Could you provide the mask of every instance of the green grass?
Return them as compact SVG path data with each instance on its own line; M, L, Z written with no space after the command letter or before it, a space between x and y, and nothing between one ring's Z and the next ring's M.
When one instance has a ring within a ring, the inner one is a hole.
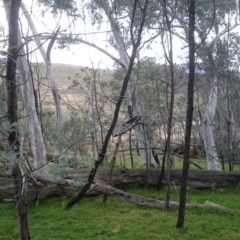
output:
M140 240L147 239L208 239L215 240L226 239L235 240L240 239L239 216L235 216L210 210L191 209L186 211L185 230L177 230L175 227L178 211L174 210L167 212L164 210L155 209L139 206L129 203L123 202L110 196L106 204L102 204L102 196L95 198L85 199L68 211L62 210L67 202L67 198L53 198L40 201L37 208L34 202L31 203L28 209L29 226L32 239L37 240L90 239L95 239L99 240L112 239L120 240L125 239L136 239ZM188 189L188 202L190 202L202 204L205 200L209 200L240 212L239 190L231 188L229 189L219 189L202 190ZM10 214L9 211L16 215L14 207L10 204L0 204L0 207L8 210L1 210L0 215L0 240L14 239L18 239L17 219ZM126 191L158 199L164 199L165 194L164 190L158 191L153 188L146 190L139 187L127 187ZM178 200L179 188L172 188L171 200Z

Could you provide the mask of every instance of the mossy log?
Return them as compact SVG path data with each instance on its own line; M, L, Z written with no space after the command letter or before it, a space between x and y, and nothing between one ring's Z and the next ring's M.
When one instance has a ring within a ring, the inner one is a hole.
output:
M27 202L36 199L40 199L56 195L71 197L78 193L84 185L84 181L87 179L90 169L80 169L82 170L68 172L61 178L53 178L48 176L36 174L28 179L27 192ZM238 172L217 171L195 170L189 170L188 186L195 188L215 188L235 186L239 186L240 178L240 173ZM144 169L117 169L113 171L111 186L118 187L118 188L125 185L136 184L146 184L147 179L149 185L158 186L159 176L162 170L154 169L150 169L147 171ZM0 200L9 200L14 199L14 190L11 177L2 176L0 179ZM108 177L108 169L104 168L100 168L96 175L94 182L95 186L99 185L100 186L107 185ZM172 184L177 186L180 185L182 170L170 170L170 177ZM87 195L98 195L103 193L100 188L95 187Z

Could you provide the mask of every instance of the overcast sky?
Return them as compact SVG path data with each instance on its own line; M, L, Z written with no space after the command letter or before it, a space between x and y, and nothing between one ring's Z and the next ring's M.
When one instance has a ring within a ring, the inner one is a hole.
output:
M94 65L94 67L107 68L112 68L113 65L113 61L102 53L96 50L91 47L84 44L80 44L73 46L68 49L59 49L56 43L52 50L51 55L51 59L53 63L57 63L70 64L80 66L90 66ZM108 46L106 39L107 39L105 31L108 30L108 26L106 23L101 29L97 29L89 23L84 24L84 21L78 21L78 23L75 27L75 31L79 33L101 32L102 33L90 34L83 36L83 40L87 40L98 45L116 57L118 57L118 54L112 47ZM46 14L42 19L41 10L35 3L28 9L32 8L32 12L31 16L36 25L36 27L39 33L43 32L47 32L51 33L55 30L58 23L58 19L53 18L52 14ZM162 48L159 42L151 44L152 49L142 49L140 57L148 56L149 57L155 57L159 61L163 62L164 61ZM179 40L175 39L174 42L175 61L179 63L183 61L181 58L186 58L187 49L181 52L181 47L182 45ZM5 35L7 32L6 25L5 12L1 2L0 13L0 26L5 27ZM37 50L30 61L36 62L34 61L42 62L42 58ZM68 26L68 19L63 17L60 23L62 31ZM21 23L25 26L25 29L28 29L24 16L20 14ZM47 49L47 43L43 46ZM28 4L32 4L32 1L29 1Z

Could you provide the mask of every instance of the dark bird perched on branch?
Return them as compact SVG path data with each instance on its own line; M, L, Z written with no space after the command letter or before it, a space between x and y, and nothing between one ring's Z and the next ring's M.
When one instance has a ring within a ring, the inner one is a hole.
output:
M130 104L128 107L128 113L130 118L133 118L133 110Z
M140 120L141 120L141 116L133 116L133 110L130 104L128 107L128 112L130 119L125 123L122 125L124 126L128 124L131 124Z
M157 152L156 154L153 148L152 150L152 153L155 160L158 165L160 165L160 161L159 160Z
M124 126L128 124L133 124L131 123L138 122L140 119L141 121L141 116L135 116L131 118L125 123L122 125Z

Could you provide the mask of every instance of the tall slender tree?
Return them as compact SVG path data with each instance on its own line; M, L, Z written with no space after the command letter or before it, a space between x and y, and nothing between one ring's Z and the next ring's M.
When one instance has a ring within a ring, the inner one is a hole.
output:
M62 115L61 100L56 81L55 76L54 69L53 69L50 57L51 50L54 43L56 39L59 29L54 33L49 44L47 52L46 52L44 48L41 40L34 23L24 3L22 3L21 6L22 11L24 15L28 22L29 26L31 30L36 44L41 54L45 64L47 71L47 72L49 83L52 93L55 105L56 113L56 125L57 127L61 127L62 123Z
M17 62L19 51L18 26L19 10L21 2L20 0L16 0L6 1L4 0L4 4L9 17L8 16L9 30L8 53L6 75L7 93L8 97L7 105L8 111L7 113L9 122L11 127L8 138L12 153L11 155L13 159L12 174L14 181L15 194L17 211L18 211L18 221L20 240L26 240L30 239L28 227L27 214L27 208L25 198L25 193L24 188L25 182L24 172L23 172L21 155L20 148L19 134L17 128L18 115L17 108L17 93L16 72Z
M173 16L170 20L169 16L170 17L167 12L167 5L166 0L163 0L162 4L163 6L163 10L165 18L165 22L167 27L168 33L168 39L169 45L167 51L166 49L164 45L163 45L166 58L170 66L170 94L169 115L168 119L167 140L166 147L167 145L167 161L166 176L167 188L165 200L166 210L169 210L170 190L170 177L169 173L171 156L171 151L170 147L172 130L173 117L174 97L174 89L175 85L174 72L173 51L173 46L172 25L173 20L174 22L174 18Z
M180 195L180 200L178 218L176 228L180 228L184 227L185 213L186 198L187 182L189 166L189 154L191 137L192 123L193 115L194 91L195 69L195 40L194 36L195 22L195 0L189 0L188 3L189 26L189 33L188 37L189 47L189 68L188 91L186 121L185 139L184 156L182 174L181 186Z
M20 46L18 54L20 55L17 61L17 67L19 71L19 79L21 83L20 85L23 98L23 103L26 120L27 124L28 136L33 157L33 164L36 172L41 173L47 173L47 166L46 151L44 142L40 122L37 113L34 96L33 81L30 71L26 56L26 53L23 46L24 45L22 40L21 33L18 27L18 43ZM9 19L9 2L4 0L4 5L6 13L7 19Z

